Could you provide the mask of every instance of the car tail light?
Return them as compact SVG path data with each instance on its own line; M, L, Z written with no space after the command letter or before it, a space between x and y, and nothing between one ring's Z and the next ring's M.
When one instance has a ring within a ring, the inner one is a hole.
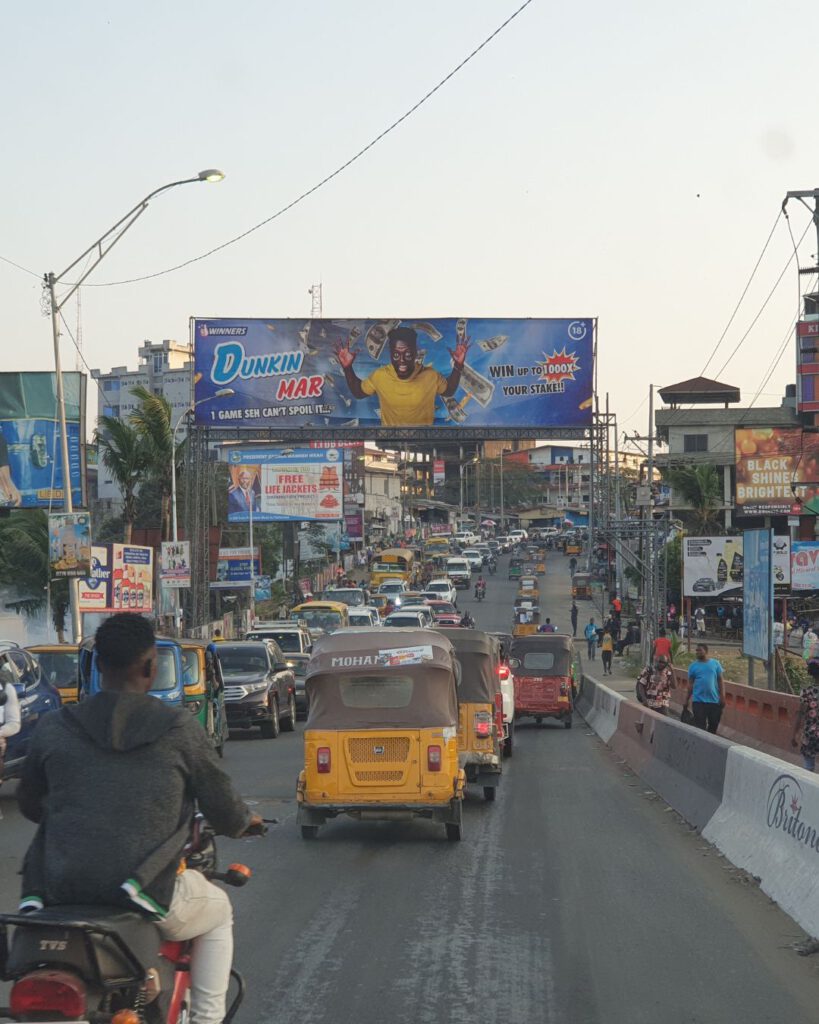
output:
M500 680L504 681L508 679L510 675L510 668L506 665L499 665L498 673Z
M331 767L331 752L329 747L319 747L317 750L317 773L330 773Z
M67 972L48 970L40 970L27 975L15 983L10 994L10 1008L13 1017L26 1019L36 1015L37 1019L45 1019L45 1013L50 1017L62 1017L67 1020L84 1018L86 1010L86 990L82 980Z
M478 737L485 738L491 736L492 716L487 712L483 711L475 713L475 732Z
M427 751L427 768L429 772L440 772L442 767L442 750L440 745L430 745Z

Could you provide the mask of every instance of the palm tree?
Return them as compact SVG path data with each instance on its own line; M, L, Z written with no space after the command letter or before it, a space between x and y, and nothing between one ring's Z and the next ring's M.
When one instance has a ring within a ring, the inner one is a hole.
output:
M9 516L0 520L0 583L10 588L17 596L6 605L27 616L37 615L46 605L50 573L48 519L47 513L41 509L27 509L14 512ZM69 605L68 580L60 579L51 584L51 615L60 642L64 641L65 620Z
M164 396L155 394L145 386L138 386L130 392L139 402L130 417L130 422L139 436L144 447L146 459L146 476L158 486L160 494L162 539L170 539L172 460L177 459L181 445L175 448L171 420L171 406Z
M148 454L141 435L130 423L110 416L99 417L95 438L102 463L111 474L123 498L124 543L130 544L136 509L136 494L139 480L146 473L148 462Z
M722 502L722 483L714 467L710 465L672 467L666 471L665 478L679 499L690 508L690 512L682 514L688 519L692 530L697 533L705 535L715 531L720 531L722 526L716 511Z

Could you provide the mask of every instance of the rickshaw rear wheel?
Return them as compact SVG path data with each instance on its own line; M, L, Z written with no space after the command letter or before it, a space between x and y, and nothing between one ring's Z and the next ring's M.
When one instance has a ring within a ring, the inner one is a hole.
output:
M536 715L535 720L536 725L540 726L541 725L543 720L542 716L537 716Z
M460 841L462 837L462 829L461 824L451 823L445 823L446 835L448 841Z
M514 745L514 723L510 723L508 736L503 743L503 757L512 757Z
M486 786L482 788L485 801L490 802L495 801L496 795L496 787L492 786Z
M572 727L572 719L570 716L569 718L564 720L564 728L569 729L573 728Z
M319 827L314 825L301 825L301 837L306 840L315 840L318 835Z

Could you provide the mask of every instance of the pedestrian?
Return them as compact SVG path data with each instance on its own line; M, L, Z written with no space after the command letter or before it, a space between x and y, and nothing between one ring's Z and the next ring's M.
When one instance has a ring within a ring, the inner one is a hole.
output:
M577 565L577 560L573 555L569 562L570 575L574 576Z
M664 627L660 627L657 638L654 640L652 650L652 657L655 662L661 656L665 658L667 662L673 663L671 640L666 636L666 631Z
M614 645L613 637L609 629L604 629L603 635L601 641L601 653L603 668L603 674L612 676L612 660Z
M817 646L819 646L819 638L812 625L808 625L803 634L803 650L802 655L805 661L811 660L817 658Z
M675 688L674 674L665 656L661 655L655 658L654 666L647 666L640 674L637 681L637 696L639 701L649 708L663 715L667 715L670 704L670 690Z
M705 635L705 612L701 605L696 609L694 617L697 635Z
M812 683L801 690L799 710L794 725L792 744L794 748L799 746L804 768L811 772L815 771L816 759L819 754L819 661L811 660L806 667ZM801 745L798 743L801 732Z
M596 655L595 653L598 639L597 628L595 625L594 618L591 618L584 631L584 636L587 641L587 652L589 660L595 660Z
M687 710L690 701L695 724L698 728L705 729L712 734L717 732L725 702L725 692L723 668L719 661L710 657L706 643L698 643L696 647L696 659L688 668L689 690L682 709Z
M578 608L573 598L570 612L572 631L572 636L577 637L578 612Z
M622 612L622 601L616 593L612 600L611 605L615 617L619 618Z
M11 668L7 665L3 665L0 669L0 785L2 783L7 740L18 733L21 727L21 716L17 692L15 688Z
M540 633L553 633L557 632L557 627L551 623L551 619L547 616L545 623L539 626L538 631Z

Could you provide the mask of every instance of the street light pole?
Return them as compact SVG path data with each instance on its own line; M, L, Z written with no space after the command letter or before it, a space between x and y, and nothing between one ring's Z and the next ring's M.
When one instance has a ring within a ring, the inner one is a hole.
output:
M60 338L59 319L66 304L113 247L146 210L150 201L163 192L180 185L202 181L215 182L224 179L224 173L216 169L208 169L200 172L196 177L169 183L151 192L94 242L76 259L58 275L48 271L44 276L44 284L48 292L53 337L58 414L61 437L61 457L63 468L64 510L69 513L73 510L64 391L59 348ZM73 636L76 643L81 639L81 622L78 601L78 585L76 580L69 580L69 593ZM70 282L68 292L58 301L56 295L56 286L81 263L96 251L96 253L74 282Z

